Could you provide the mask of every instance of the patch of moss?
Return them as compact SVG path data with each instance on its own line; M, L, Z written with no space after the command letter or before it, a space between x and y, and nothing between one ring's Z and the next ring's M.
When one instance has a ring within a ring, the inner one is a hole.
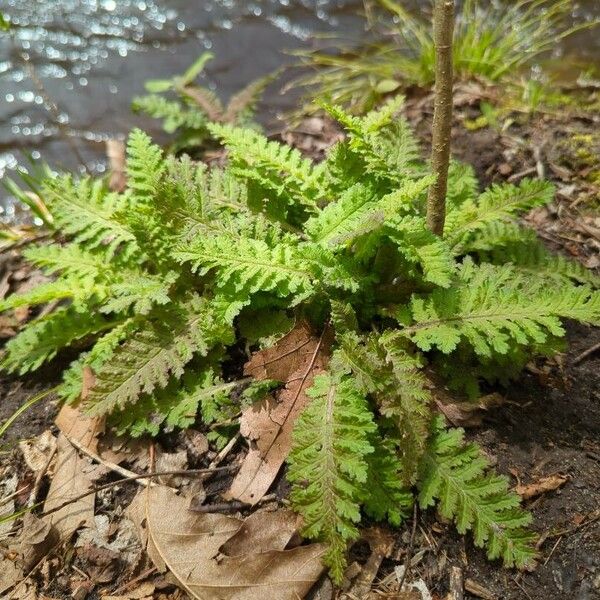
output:
M586 180L596 183L600 183L600 133L594 132L592 133L577 133L562 141L559 145L559 150L561 154L561 159L564 164L578 171L588 171L585 175Z

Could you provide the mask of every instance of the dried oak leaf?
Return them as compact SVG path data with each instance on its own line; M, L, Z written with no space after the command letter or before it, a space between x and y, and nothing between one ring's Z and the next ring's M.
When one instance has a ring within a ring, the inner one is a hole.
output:
M193 598L204 600L263 600L268 597L283 600L297 600L304 597L323 572L321 558L324 548L320 543L286 549L296 532L296 517L289 513L257 512L246 520L215 513L197 514L189 510L189 501L165 486L150 486L138 495L128 510L130 516L139 527L141 539L146 543L149 556L160 571L169 570L179 585Z
M271 348L257 352L245 366L244 373L258 380L272 379L285 382L285 386L278 394L276 399L270 398L266 401L256 403L242 412L240 431L248 441L250 448L239 471L225 497L254 505L264 496L275 479L291 448L293 425L309 400L305 392L312 384L314 377L325 369L329 359L332 330L326 329L319 337L306 322L301 322Z

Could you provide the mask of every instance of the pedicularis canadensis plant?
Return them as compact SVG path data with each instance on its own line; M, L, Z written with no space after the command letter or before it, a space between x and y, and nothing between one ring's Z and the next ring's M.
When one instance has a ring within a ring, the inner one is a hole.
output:
M458 164L451 165L443 239L428 231L425 216L427 193L433 181L406 123L397 116L399 99L359 119L333 106L326 107L348 133L317 165L290 147L268 140L254 131L221 124L208 126L229 150L229 167L209 169L186 158L165 157L142 131L133 131L128 144L128 190L111 194L102 182L61 176L47 180L42 191L58 230L53 244L27 248L24 256L55 279L0 302L1 310L59 302L54 312L42 313L5 346L3 369L24 374L41 366L65 346L83 350L65 373L60 393L68 402L79 400L91 415L109 415L117 429L139 435L192 424L198 416L207 424L228 420L263 384L224 380L223 365L232 363L232 349L269 343L302 317L336 335L328 371L316 377L309 394L312 400L296 424L288 474L293 507L304 516L306 537L324 540L329 546L325 559L337 581L341 578L347 541L357 538L361 513L398 526L416 501L422 509L436 504L443 517L453 520L460 532L472 531L475 543L509 566L528 567L534 560L533 536L525 528L530 520L504 477L494 474L476 445L464 442L461 429L447 429L434 408L432 378L477 395L479 382L503 380L519 371L532 356L555 353L564 334L563 318L596 324L600 319L600 294L593 290L597 280L581 266L547 252L532 232L518 225L516 215L552 200L553 186L540 180L492 187L480 194L472 169ZM93 374L93 384L82 391L82 373Z

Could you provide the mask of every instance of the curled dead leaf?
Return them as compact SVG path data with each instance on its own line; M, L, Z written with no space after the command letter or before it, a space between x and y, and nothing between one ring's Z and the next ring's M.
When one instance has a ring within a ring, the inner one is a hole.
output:
M25 462L30 470L37 473L47 467L49 462L56 450L57 446L57 441L49 429L38 436L29 440L20 440L19 447L23 455Z
M563 486L568 481L568 477L557 473L541 478L530 484L518 484L515 488L515 492L521 496L523 500L527 500L548 492L556 490Z
M483 414L490 409L500 406L506 401L501 394L495 393L490 394L481 397L474 402L449 402L444 398L439 397L444 395L438 391L436 394L436 403L440 411L451 425L458 427L476 427L481 425L483 418Z

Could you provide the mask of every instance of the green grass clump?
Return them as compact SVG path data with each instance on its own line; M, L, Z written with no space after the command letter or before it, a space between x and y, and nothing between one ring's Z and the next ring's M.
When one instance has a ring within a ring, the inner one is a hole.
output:
M409 84L431 86L435 78L435 52L432 34L430 13L426 8L417 14L406 9L400 0L375 0L368 13L370 24L376 36L382 39L360 48L351 48L337 43L331 53L320 51L300 51L301 65L317 71L297 80L295 85L314 86L318 89L317 96L329 98L333 102L355 107L357 111L370 109L385 95ZM490 82L513 80L513 76L532 64L535 59L556 47L557 42L581 29L591 27L598 23L586 23L571 25L572 0L518 0L510 4L478 0L465 0L457 9L453 56L456 79L480 78Z

